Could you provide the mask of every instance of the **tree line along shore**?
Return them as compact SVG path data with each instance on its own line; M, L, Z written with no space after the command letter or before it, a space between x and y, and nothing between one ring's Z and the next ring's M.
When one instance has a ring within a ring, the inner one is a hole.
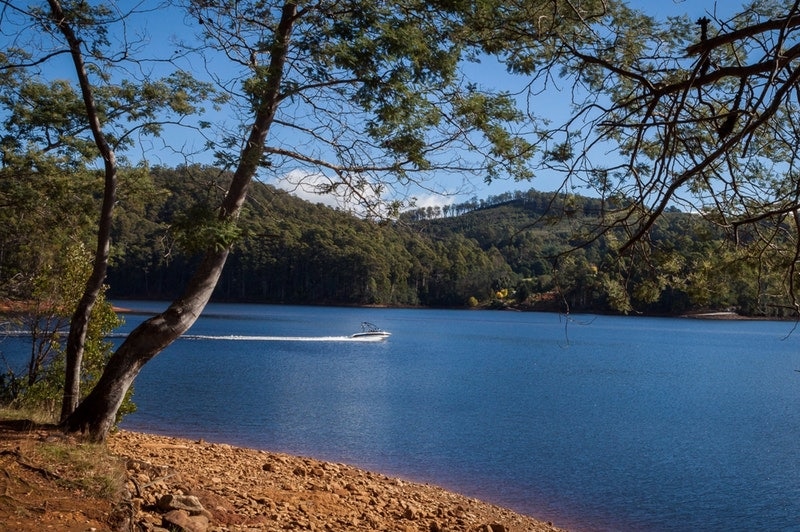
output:
M623 205L588 197L526 190L448 205L407 210L394 219L369 219L317 203L305 201L267 184L254 181L232 252L213 296L218 301L304 304L418 306L457 308L505 308L567 312L601 312L676 315L706 311L731 311L743 316L780 317L792 314L788 300L779 296L783 280L780 273L759 269L753 258L729 245L728 235L699 216L669 209L650 231L650 251L621 256L616 252L625 235L613 231L593 240L586 233ZM110 298L172 300L186 283L200 260L198 253L214 237L213 206L222 192L212 186L221 171L200 165L171 168L159 167L129 175L131 196L119 204L113 227L112 257L107 278ZM53 242L52 254L75 238L76 224L68 223L57 226L40 226L35 230L52 232L43 241ZM21 251L2 255L4 271L21 271L42 261ZM51 198L62 210L64 220L86 220L80 202L74 202L75 189L69 198ZM51 265L40 274L68 278L65 265ZM31 288L19 286L9 296L31 297ZM15 237L28 239L32 228ZM91 235L91 224L80 229Z

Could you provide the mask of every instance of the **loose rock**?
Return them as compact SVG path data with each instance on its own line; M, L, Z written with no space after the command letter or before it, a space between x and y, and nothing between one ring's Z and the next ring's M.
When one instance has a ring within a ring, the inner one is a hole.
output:
M327 531L361 531L386 530L421 532L554 532L561 530L550 524L429 485L416 484L340 464L331 464L311 459L234 447L228 445L120 431L109 437L108 446L115 454L127 458L135 524L152 523L143 530L154 530L153 523L192 532L227 532L276 531L295 529ZM133 481L136 475L155 476L155 470L164 478L156 484L139 483L138 492Z
M170 530L177 530L181 532L207 532L209 526L209 522L207 517L200 515L193 516L184 510L172 510L163 515L163 525Z

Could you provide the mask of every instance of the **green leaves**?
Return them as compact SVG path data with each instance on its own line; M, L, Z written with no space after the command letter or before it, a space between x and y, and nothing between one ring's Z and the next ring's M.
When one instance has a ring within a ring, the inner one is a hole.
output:
M8 156L15 154L20 155L30 150L55 153L74 164L84 162L95 156L96 152L90 139L86 137L88 126L85 120L85 111L80 97L69 83L63 80L47 82L21 75L13 79L5 78L6 83L0 86L0 104L4 109L0 116L4 116L3 124L6 134L3 138L3 148Z
M86 164L97 157L97 149L91 136L83 101L76 88L64 79L49 81L15 70L13 76L0 77L0 114L6 134L2 139L2 148L8 153L22 154L31 150L56 154L72 165ZM175 122L203 111L202 103L211 100L218 104L224 101L224 97L217 97L211 84L198 81L187 72L177 71L162 79L139 82L123 80L118 84L103 84L95 88L98 112L104 130L117 150L134 147L141 134L159 136L165 122Z
M176 241L181 248L189 254L201 253L211 250L217 252L230 248L242 235L242 231L233 218L221 219L215 210L208 204L198 204L191 207L187 212L177 215L171 227Z
M92 253L80 243L72 243L64 246L54 261L36 272L33 280L34 290L28 297L32 304L31 309L32 315L28 317L32 344L28 372L24 377L25 386L16 391L14 399L19 404L48 413L55 417L54 405L59 404L64 387L65 365L65 336L59 328L68 322L80 299L92 268ZM85 344L81 377L83 393L88 393L97 381L112 351L113 343L108 340L108 334L123 323L114 311L110 303L105 300L105 286L90 316ZM125 414L135 411L135 406L127 396L120 414Z
M489 179L500 177L530 178L526 163L534 152L531 142L520 134L524 117L509 94L479 88L463 77L461 63L481 48L466 25L472 18L473 2L404 0L387 4L350 0L299 4L289 39L276 48L282 2L239 2L234 5L210 3L191 5L192 13L204 21L203 28L219 54L247 67L250 75L241 81L247 105L263 112L264 99L275 73L273 62L285 45L287 64L281 73L279 101L268 104L275 110L275 120L270 123L266 152L280 155L270 158L273 173L291 173L298 161L310 174L321 173L334 180L338 174L343 190L359 181L346 176L360 176L372 182L386 184L383 190L391 190L393 184L424 183L443 172L475 175ZM218 143L220 160L236 160L243 145Z

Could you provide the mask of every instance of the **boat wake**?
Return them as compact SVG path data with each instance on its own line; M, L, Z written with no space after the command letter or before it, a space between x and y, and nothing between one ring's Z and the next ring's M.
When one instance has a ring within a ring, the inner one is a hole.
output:
M253 336L231 335L193 335L183 335L180 339L191 340L215 340L238 341L282 341L305 342L374 342L383 340L379 337L363 337L341 336L298 337L292 336Z
M282 341L305 342L377 342L385 340L386 336L366 335L357 334L353 336L323 336L311 337L289 336L259 336L237 335L198 335L189 334L180 336L179 339L188 340L214 340L237 341ZM0 339L2 336L13 337L25 337L30 335L30 331L16 331L13 330L0 332ZM127 337L127 333L112 333L106 336L108 338L123 338Z

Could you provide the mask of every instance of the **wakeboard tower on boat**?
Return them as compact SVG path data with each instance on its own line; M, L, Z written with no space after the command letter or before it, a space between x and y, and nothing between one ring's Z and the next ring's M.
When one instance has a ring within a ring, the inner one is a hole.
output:
M351 335L351 338L356 339L363 339L382 340L387 338L392 335L389 332L382 330L375 325L369 322L362 322L361 327L361 331Z

